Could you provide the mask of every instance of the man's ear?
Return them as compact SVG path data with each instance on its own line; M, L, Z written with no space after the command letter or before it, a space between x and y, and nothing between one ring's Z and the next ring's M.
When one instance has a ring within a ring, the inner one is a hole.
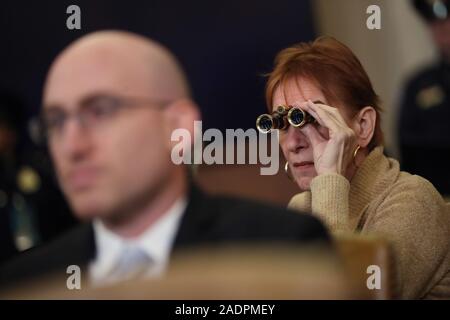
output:
M366 106L358 112L357 116L355 119L355 133L357 137L359 145L364 148L368 146L371 141L375 131L377 116L376 110L370 106Z
M194 125L195 121L201 121L201 116L200 111L196 103L190 99L181 99L174 102L167 106L167 107L164 111L166 119L169 138L176 129L181 129L185 130L189 133L192 138L192 144L194 137Z

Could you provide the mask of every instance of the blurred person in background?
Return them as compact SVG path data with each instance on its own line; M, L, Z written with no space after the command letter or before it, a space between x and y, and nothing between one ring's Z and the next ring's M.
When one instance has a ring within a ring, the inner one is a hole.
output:
M431 182L446 198L450 197L450 127L449 123L450 117L450 2L446 0L414 0L412 3L426 23L439 54L439 60L420 71L407 81L400 108L398 131L400 158L402 170L423 176Z
M25 139L24 127L26 122L24 107L20 99L9 93L4 92L0 94L0 237L0 263L10 258L15 254L51 239L75 223L62 196L52 178L49 162L44 153L33 147Z
M194 121L200 118L199 109L190 96L187 80L176 59L169 51L157 43L139 35L118 31L103 31L90 34L74 42L57 57L50 69L45 84L42 115L49 147L59 181L75 215L86 223L46 246L23 254L0 269L0 281L4 282L55 273L65 276L68 265L79 265L82 270L83 282L97 287L136 278L157 276L164 272L173 251L190 246L236 242L287 241L295 244L328 242L327 232L320 222L309 215L301 215L284 209L242 200L220 197L209 197L194 185L189 177L189 166L174 164L171 159L172 148L179 142L170 141L174 129L184 128L194 138Z
M333 232L355 232L365 234L375 234L388 239L392 243L397 272L397 291L400 298L431 298L450 297L450 214L442 197L430 182L421 177L400 171L399 164L396 160L386 157L383 150L383 136L380 123L380 103L369 78L359 60L348 47L331 37L322 37L310 43L301 43L282 50L276 57L274 69L269 76L266 87L266 98L269 112L279 111L279 106L301 108L316 120L297 127L288 124L280 133L280 146L287 161L285 170L298 186L300 192L291 199L288 207L302 211L311 212L322 219Z

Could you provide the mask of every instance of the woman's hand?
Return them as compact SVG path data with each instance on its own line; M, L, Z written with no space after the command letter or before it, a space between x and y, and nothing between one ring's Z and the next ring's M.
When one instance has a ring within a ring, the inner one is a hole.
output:
M312 101L308 100L307 104L302 108L315 118L319 125L328 130L328 138L319 133L318 129L311 125L307 125L301 129L310 139L312 144L315 168L318 175L332 173L340 174L345 176L348 167L352 161L354 151L357 145L357 141L355 133L347 124L337 109L323 104L314 104Z

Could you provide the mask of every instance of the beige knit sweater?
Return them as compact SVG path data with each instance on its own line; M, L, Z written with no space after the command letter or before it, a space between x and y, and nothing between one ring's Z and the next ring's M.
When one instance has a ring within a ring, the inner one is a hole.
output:
M346 231L377 235L389 239L393 246L396 261L397 283L397 291L400 298L406 299L429 298L450 298L450 208L430 182L418 176L400 171L398 161L384 156L382 147L376 147L365 159L350 182L343 175L333 174L319 175L311 181L311 190L295 195L288 204L290 208L312 212L324 221L333 232Z

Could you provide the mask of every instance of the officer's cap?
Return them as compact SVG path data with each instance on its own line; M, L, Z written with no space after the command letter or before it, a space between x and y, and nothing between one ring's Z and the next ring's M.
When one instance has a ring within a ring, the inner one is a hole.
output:
M419 13L425 20L429 22L433 22L439 20L444 20L450 17L450 0L412 0L413 5Z

